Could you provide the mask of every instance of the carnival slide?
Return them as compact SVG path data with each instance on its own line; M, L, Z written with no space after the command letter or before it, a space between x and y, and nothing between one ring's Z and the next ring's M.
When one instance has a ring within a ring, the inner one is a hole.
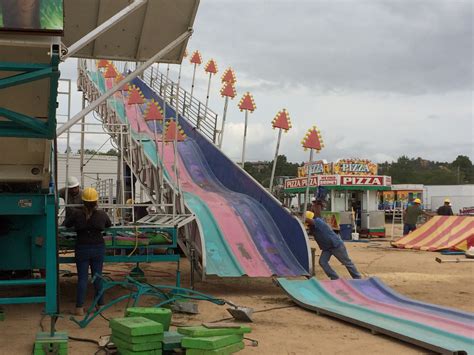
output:
M372 279L364 280L345 280L325 281L321 282L313 278L306 280L290 280L279 277L278 282L291 299L303 308L328 315L369 329L373 332L385 334L414 344L436 352L443 353L470 354L474 353L474 314L411 300L399 295L377 280Z
M179 116L179 122L187 136L186 140L178 143L177 165L181 187L184 193L186 207L196 215L200 228L203 259L202 263L206 275L215 275L223 277L236 277L245 275L255 277L307 275L309 273L310 255L307 236L301 223L295 218L272 196L250 176L228 158L212 143L187 122L184 117ZM160 156L164 156L165 175L171 182L175 181L174 170L174 152L172 144L166 144L162 153L161 134L162 128L160 123L146 122L143 117L147 105L126 105L128 92L117 92L107 103L124 123L129 123L135 140L141 143L148 159L156 165L160 164ZM92 71L87 75L102 93L114 85L114 78L105 79L100 72ZM163 100L141 80L137 79L133 82L141 91L146 99L153 99L163 108ZM172 107L166 104L166 117L176 117Z

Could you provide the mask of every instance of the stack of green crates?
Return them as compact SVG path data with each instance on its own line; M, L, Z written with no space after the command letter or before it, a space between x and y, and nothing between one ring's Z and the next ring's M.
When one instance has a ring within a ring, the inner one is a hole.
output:
M111 340L117 347L119 355L162 355L163 325L152 320L142 317L127 317L125 318L116 318L109 321L109 326L112 330L112 335Z
M126 309L126 317L143 317L154 321L162 324L164 331L168 331L171 321L172 316L172 312L169 308L151 307L130 307Z
M236 328L207 328L203 326L197 326L195 327L186 327L178 328L178 332L184 335L182 341L182 345L186 350L186 355L224 355L234 353L244 349L243 337L245 333L251 333L251 328L243 326Z
M68 354L68 336L66 332L55 332L53 336L48 332L41 332L37 333L35 341L33 355L45 355L49 354L66 355Z

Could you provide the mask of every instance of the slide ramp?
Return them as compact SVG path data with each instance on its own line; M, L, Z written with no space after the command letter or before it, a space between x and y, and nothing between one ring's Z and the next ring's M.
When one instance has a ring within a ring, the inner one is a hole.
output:
M393 246L400 248L412 249L430 251L437 251L447 249L456 249L457 246L469 240L474 238L474 217L470 216L435 216L414 231L396 241L392 242Z
M437 352L459 354L474 353L474 339L473 324L448 317L443 317L443 308L437 313L426 312L422 309L410 308L405 309L401 304L386 302L369 297L354 286L351 281L340 280L319 282L314 278L306 280L290 280L283 278L278 278L278 282L292 300L303 308L334 317L369 329L375 333L382 333ZM466 314L465 320L472 316L472 314ZM359 288L363 285L359 281ZM386 297L391 298L386 293Z
M252 178L229 159L216 147L187 122L184 117L179 116L179 122L188 137L185 141L178 144L177 164L186 207L196 215L201 235L202 263L205 274L226 277L233 277L246 275L256 277L307 275L309 271L310 255L307 236L301 223L294 217L272 196ZM145 122L143 114L147 105L126 105L127 92L120 92L107 102L119 115L122 121L130 124L134 135L134 139L147 146L145 150L155 166L159 166L161 156L164 156L165 177L170 181L174 182L174 152L172 144L167 144L161 152L161 125L151 122ZM138 79L133 82L140 88L146 99L154 99L164 108L164 101L143 82ZM113 86L113 79L104 79L100 73L94 72L88 74L102 92ZM174 109L166 104L166 117L175 117Z
M456 309L423 302L411 299L398 293L386 285L376 277L372 277L367 279L353 280L346 281L354 288L365 295L365 296L377 301L389 304L397 305L406 309L428 313L432 315L435 315L444 319L458 322L472 328L474 325L474 314Z

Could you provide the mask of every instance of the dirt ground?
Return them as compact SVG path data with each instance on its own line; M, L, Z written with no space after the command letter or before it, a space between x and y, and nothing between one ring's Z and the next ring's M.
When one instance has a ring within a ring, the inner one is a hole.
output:
M304 310L293 304L280 288L276 287L271 279L216 279L195 283L196 290L221 298L229 299L235 303L253 308L259 312L254 315L253 332L248 336L258 341L258 347L251 347L249 340L243 354L393 354L421 354L427 351L382 335L372 335L368 330ZM474 282L474 263L435 263L436 253L392 249L387 242L373 241L368 243L347 243L349 253L361 272L366 276L377 276L396 291L414 299L474 312ZM0 322L0 354L31 354L35 334L40 330L41 305L5 306L5 321ZM103 318L96 318L86 329L81 329L69 320L69 313L74 307L76 277L61 277L60 286L61 312L65 315L57 322L57 329L76 337L97 339L101 335L109 334L108 324ZM194 315L173 314L172 325L193 325L229 317L224 307L205 302L199 302L200 315ZM149 282L162 284L174 282L174 264L142 264ZM98 348L93 344L69 341L69 354L94 354ZM120 279L134 266L125 264L106 264L106 272L114 279ZM188 263L184 258L181 264L183 286L188 287L190 275ZM109 318L118 317L123 314L125 302L103 313ZM336 260L331 260L332 264L343 278L349 276ZM322 280L326 278L318 266L315 275ZM153 301L145 299L140 305L152 305ZM61 269L74 271L74 267L62 265ZM49 326L49 317L43 320L44 327ZM443 258L456 258L453 256L443 256ZM92 299L91 291L88 299Z

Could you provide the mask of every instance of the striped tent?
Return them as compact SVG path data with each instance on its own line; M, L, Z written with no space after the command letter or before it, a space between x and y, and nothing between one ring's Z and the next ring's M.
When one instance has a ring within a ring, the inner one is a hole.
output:
M466 250L474 241L474 217L470 216L435 216L415 231L400 239L391 244L395 247L420 250L435 251L450 249Z

